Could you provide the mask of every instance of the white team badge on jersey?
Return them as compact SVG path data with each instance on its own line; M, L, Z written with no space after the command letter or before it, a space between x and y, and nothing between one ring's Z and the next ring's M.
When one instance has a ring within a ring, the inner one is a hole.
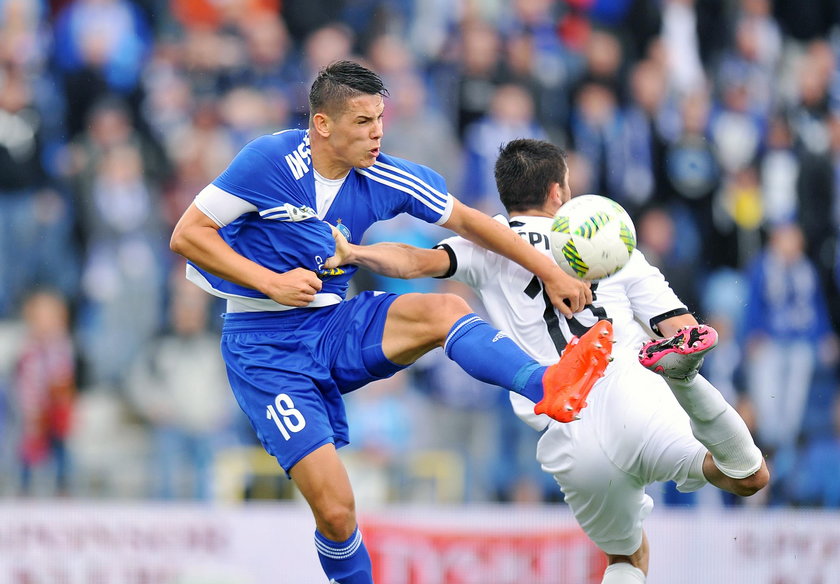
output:
M335 226L338 231L349 241L351 240L351 233L349 229L346 225L342 223L342 219L338 219L338 220Z

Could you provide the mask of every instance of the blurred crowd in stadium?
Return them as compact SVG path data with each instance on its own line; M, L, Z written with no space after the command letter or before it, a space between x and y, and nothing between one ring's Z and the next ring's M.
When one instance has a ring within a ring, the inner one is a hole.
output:
M429 165L445 175L453 195L489 213L499 212L491 171L499 145L516 137L548 138L568 150L573 192L606 194L623 204L635 219L640 247L701 319L718 328L722 344L708 357L703 371L743 413L772 464L773 486L749 504L840 507L840 411L837 336L840 326L840 7L824 0L0 0L0 495L209 499L291 495L275 464L264 460L228 389L218 347L221 305L183 280L183 265L167 246L174 220L246 142L286 127L306 127L308 85L320 67L339 58L362 59L381 74L391 92L385 112L384 151ZM347 397L353 444L346 449L360 500L557 501L561 493L533 460L537 435L513 416L504 391L481 387L438 352L423 357L419 366ZM416 221L396 219L372 229L368 241L398 240L428 247L447 234ZM467 291L445 281L394 281L362 273L355 289ZM703 496L692 498L664 490L665 502L703 504Z

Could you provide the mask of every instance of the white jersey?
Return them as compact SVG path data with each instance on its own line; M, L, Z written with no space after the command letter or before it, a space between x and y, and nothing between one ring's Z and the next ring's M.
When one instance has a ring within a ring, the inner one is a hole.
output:
M568 320L555 309L545 295L542 283L526 270L509 260L456 236L441 243L450 250L452 277L470 285L480 296L494 324L513 338L520 346L545 365L556 362L558 354L574 334L579 336L600 319L611 319L615 329L614 361L608 366L604 377L597 381L579 421L563 424L533 413L533 403L518 394L510 393L515 414L537 430L545 430L539 440L536 457L544 471L555 477L579 525L606 554L629 555L638 550L643 538L642 522L653 508L653 501L645 492L645 485L658 481L674 481L680 491L693 491L707 483L701 468L707 449L693 437L688 418L661 377L639 365L637 351L662 320L688 312L657 269L649 264L641 253L635 250L627 265L616 274L592 284L594 302ZM548 256L551 218L517 216L509 224L522 237Z
M460 237L443 240L440 245L450 249L453 262L451 277L468 285L479 295L494 325L507 334L541 364L550 365L557 361L560 352L573 336L580 336L599 320L610 319L617 333L613 353L616 360L610 367L615 368L623 362L636 362L638 350L645 341L658 332L656 326L663 319L688 312L658 269L648 263L641 252L635 250L626 266L617 273L592 284L593 302L569 320L553 307L540 280L518 264ZM516 216L510 220L510 228L543 253L550 256L549 236L552 217ZM533 414L533 401L511 392L511 401L518 416L538 430L544 429L550 420L547 416ZM500 215L497 220L507 223Z

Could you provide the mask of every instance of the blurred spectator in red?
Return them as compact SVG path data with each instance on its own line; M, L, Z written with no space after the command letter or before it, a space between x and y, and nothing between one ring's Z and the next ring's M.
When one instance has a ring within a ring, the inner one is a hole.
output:
M13 408L17 414L19 426L19 452L21 468L21 493L34 494L35 488L33 471L51 464L54 477L49 488L50 494L67 495L70 488L70 464L67 440L71 430L76 385L75 380L75 356L70 327L68 307L64 298L54 292L41 291L31 294L25 301L22 313L26 329L17 363L12 389Z

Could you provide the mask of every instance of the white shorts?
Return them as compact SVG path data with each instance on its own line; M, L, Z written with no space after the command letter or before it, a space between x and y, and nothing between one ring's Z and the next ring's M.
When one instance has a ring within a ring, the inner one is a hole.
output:
M544 470L554 476L579 524L596 545L608 554L631 555L642 543L642 522L653 508L653 501L645 492L645 486L656 481L675 481L680 491L687 492L699 489L707 482L702 473L702 462L707 449L692 436L688 415L679 406L664 379L640 366L634 357L615 361L588 396L589 406L582 411L580 420L566 424L552 421L539 441L536 457Z

